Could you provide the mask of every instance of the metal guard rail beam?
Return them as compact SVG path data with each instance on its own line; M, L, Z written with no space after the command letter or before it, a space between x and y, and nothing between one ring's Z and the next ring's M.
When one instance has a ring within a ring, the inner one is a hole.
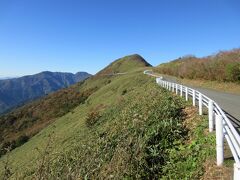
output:
M190 95L192 98L193 106L196 106L196 100L198 103L199 115L203 115L203 105L208 109L209 129L211 133L215 128L216 132L216 135L217 165L220 166L223 164L224 158L224 138L225 138L231 151L235 161L234 166L234 180L240 180L240 136L227 116L217 103L205 95L198 91L183 85L163 80L161 76L155 75L150 71L147 70L143 73L151 76L156 77L156 82L163 87L177 94L180 94L181 97L185 96L186 101L188 101Z

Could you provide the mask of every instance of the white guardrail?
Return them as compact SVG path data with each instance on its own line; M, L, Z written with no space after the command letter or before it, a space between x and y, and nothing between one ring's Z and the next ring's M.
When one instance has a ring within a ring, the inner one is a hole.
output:
M181 97L185 97L186 101L188 101L190 95L192 98L193 106L196 106L198 104L199 111L199 115L203 115L203 106L205 106L208 110L209 128L210 133L215 129L216 133L216 152L217 166L222 166L224 159L224 138L225 138L231 151L235 161L234 166L234 180L240 180L240 136L235 128L227 116L217 103L200 92L198 91L183 85L163 80L163 78L153 74L148 69L143 73L151 76L156 77L156 82L163 87L177 94L180 94Z

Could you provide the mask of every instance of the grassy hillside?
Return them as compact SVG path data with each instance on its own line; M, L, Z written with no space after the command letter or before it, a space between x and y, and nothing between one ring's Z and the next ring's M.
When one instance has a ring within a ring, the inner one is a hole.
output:
M26 105L15 110L0 117L0 156L6 153L6 148L13 149L21 145L34 135L47 126L52 123L55 119L64 115L80 104L84 103L87 98L95 91L97 87L81 91L79 89L81 82L69 88L61 90L57 92L40 99L27 104Z
M1 158L0 170L3 177L7 178L46 179L120 179L127 178L136 179L155 179L160 178L171 179L195 178L201 176L202 172L203 163L206 157L213 152L212 146L213 138L204 134L203 131L206 127L206 123L192 114L189 118L189 113L193 111L182 100L156 85L155 80L147 76L142 73L144 66L140 63L138 67L133 68L124 64L132 63L131 56L109 65L104 71L109 73L113 67L124 67L121 71L114 68L116 72L127 72L127 74L115 76L103 76L103 71L95 76L90 78L78 86L80 92L90 89L95 89L86 100L68 113L58 118L50 125L34 136L26 143Z
M97 75L91 79L84 84L79 83L70 87L49 95L44 98L29 103L22 107L16 109L4 115L0 116L0 157L8 151L20 146L29 140L31 137L50 124L55 121L55 119L64 115L69 112L74 108L79 105L85 103L85 101L92 93L96 91L103 86L111 82L108 76L104 77L99 77L102 75ZM132 55L119 59L104 69L104 71L115 71L128 72L134 68L143 67L148 64L143 58L138 55Z
M133 54L135 55L126 56L122 58L118 59L110 64L105 68L96 74L99 75L105 75L119 73L123 73L127 72L131 70L133 70L140 67L151 67L151 65L144 59L139 55L137 54Z
M237 49L229 51L223 51L215 55L202 58L198 58L193 56L189 56L180 58L171 62L159 65L155 70L157 72L174 76L182 78L195 79L199 79L215 81L230 82L240 83L240 49Z

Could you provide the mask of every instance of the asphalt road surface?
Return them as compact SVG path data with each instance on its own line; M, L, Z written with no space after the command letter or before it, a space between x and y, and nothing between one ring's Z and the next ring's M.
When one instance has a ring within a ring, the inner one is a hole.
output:
M233 94L229 93L221 92L210 89L200 88L200 87L185 85L199 91L200 92L213 100L224 110L228 117L233 123L234 126L239 130L240 130L240 95ZM162 75L163 79L171 82L175 82L176 84L176 78L170 78L166 76ZM156 76L160 77L160 75L155 75L151 71L149 72L152 76Z
M233 94L229 93L221 92L215 90L202 88L194 86L190 86L188 84L187 86L199 91L200 92L216 102L226 113L231 120L233 121L233 125L238 129L240 128L240 95ZM163 78L169 81L176 82L176 81L177 80L164 77Z

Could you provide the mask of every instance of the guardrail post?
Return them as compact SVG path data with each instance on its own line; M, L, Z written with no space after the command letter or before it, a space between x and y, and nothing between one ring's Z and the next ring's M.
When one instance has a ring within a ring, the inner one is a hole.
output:
M174 89L175 85L176 84L172 83L172 92L174 92Z
M214 124L214 120L213 117L214 119L213 112L214 114L213 107L213 101L211 100L209 100L208 108L209 122L209 132L213 132Z
M196 92L197 91L193 90L193 94L192 98L193 102L193 106L196 106Z
M202 115L203 114L202 105L202 95L203 94L199 93L199 115Z
M224 149L223 142L223 122L222 117L221 115L217 115L216 118L216 142L217 158L217 166L221 166L223 164L224 156L224 151L223 147Z
M176 96L178 93L178 84L176 84Z
M187 102L188 100L188 87L186 87L185 92L185 96Z
M184 86L180 85L180 95L182 98L183 94L183 87Z
M240 164L238 163L234 163L234 180L239 180L240 178Z

